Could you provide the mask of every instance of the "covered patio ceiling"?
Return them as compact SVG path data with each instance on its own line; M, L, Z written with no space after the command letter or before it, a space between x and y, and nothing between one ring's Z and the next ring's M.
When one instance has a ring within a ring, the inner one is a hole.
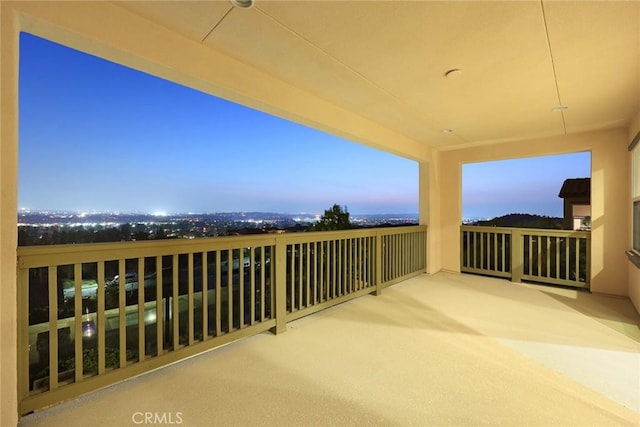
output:
M240 61L265 73L427 146L441 149L626 126L640 108L640 2L571 2L537 1L499 2L367 1L279 1L256 0L252 8L238 9L228 1L163 1L115 2L121 7L143 18Z

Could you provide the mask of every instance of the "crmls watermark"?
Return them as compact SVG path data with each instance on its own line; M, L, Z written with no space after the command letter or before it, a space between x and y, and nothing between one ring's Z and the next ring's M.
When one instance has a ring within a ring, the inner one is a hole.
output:
M134 412L131 417L133 423L137 425L179 425L183 423L182 412Z

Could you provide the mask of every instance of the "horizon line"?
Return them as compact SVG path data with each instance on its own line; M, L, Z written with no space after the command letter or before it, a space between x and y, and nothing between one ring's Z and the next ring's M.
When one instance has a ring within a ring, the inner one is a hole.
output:
M38 213L49 213L72 214L83 214L87 215L100 214L144 215L155 216L190 215L225 214L252 214L256 213L265 214L294 215L322 215L322 212L285 212L267 211L251 210L223 211L195 212L157 212L106 210L74 210L52 209L39 209L19 208L17 214ZM418 212L387 212L365 213L357 213L349 212L350 215L418 215Z

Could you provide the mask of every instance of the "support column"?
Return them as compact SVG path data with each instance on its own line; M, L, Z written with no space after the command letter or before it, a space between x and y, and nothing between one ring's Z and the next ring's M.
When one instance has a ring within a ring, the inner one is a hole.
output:
M17 271L16 267L17 253L17 179L18 125L18 53L19 27L16 14L11 5L0 1L0 50L1 54L0 89L0 426L14 426L18 423L17 367Z
M440 202L440 193L439 164L438 153L433 153L428 161L423 161L419 163L419 225L427 225L426 257L427 273L432 274L441 269L441 247L440 249L441 235Z

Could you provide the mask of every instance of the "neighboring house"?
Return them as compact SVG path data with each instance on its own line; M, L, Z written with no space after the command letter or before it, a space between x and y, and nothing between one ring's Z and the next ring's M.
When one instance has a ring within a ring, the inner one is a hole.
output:
M591 230L591 178L574 178L565 180L558 196L564 199L564 215L563 228L570 230Z

